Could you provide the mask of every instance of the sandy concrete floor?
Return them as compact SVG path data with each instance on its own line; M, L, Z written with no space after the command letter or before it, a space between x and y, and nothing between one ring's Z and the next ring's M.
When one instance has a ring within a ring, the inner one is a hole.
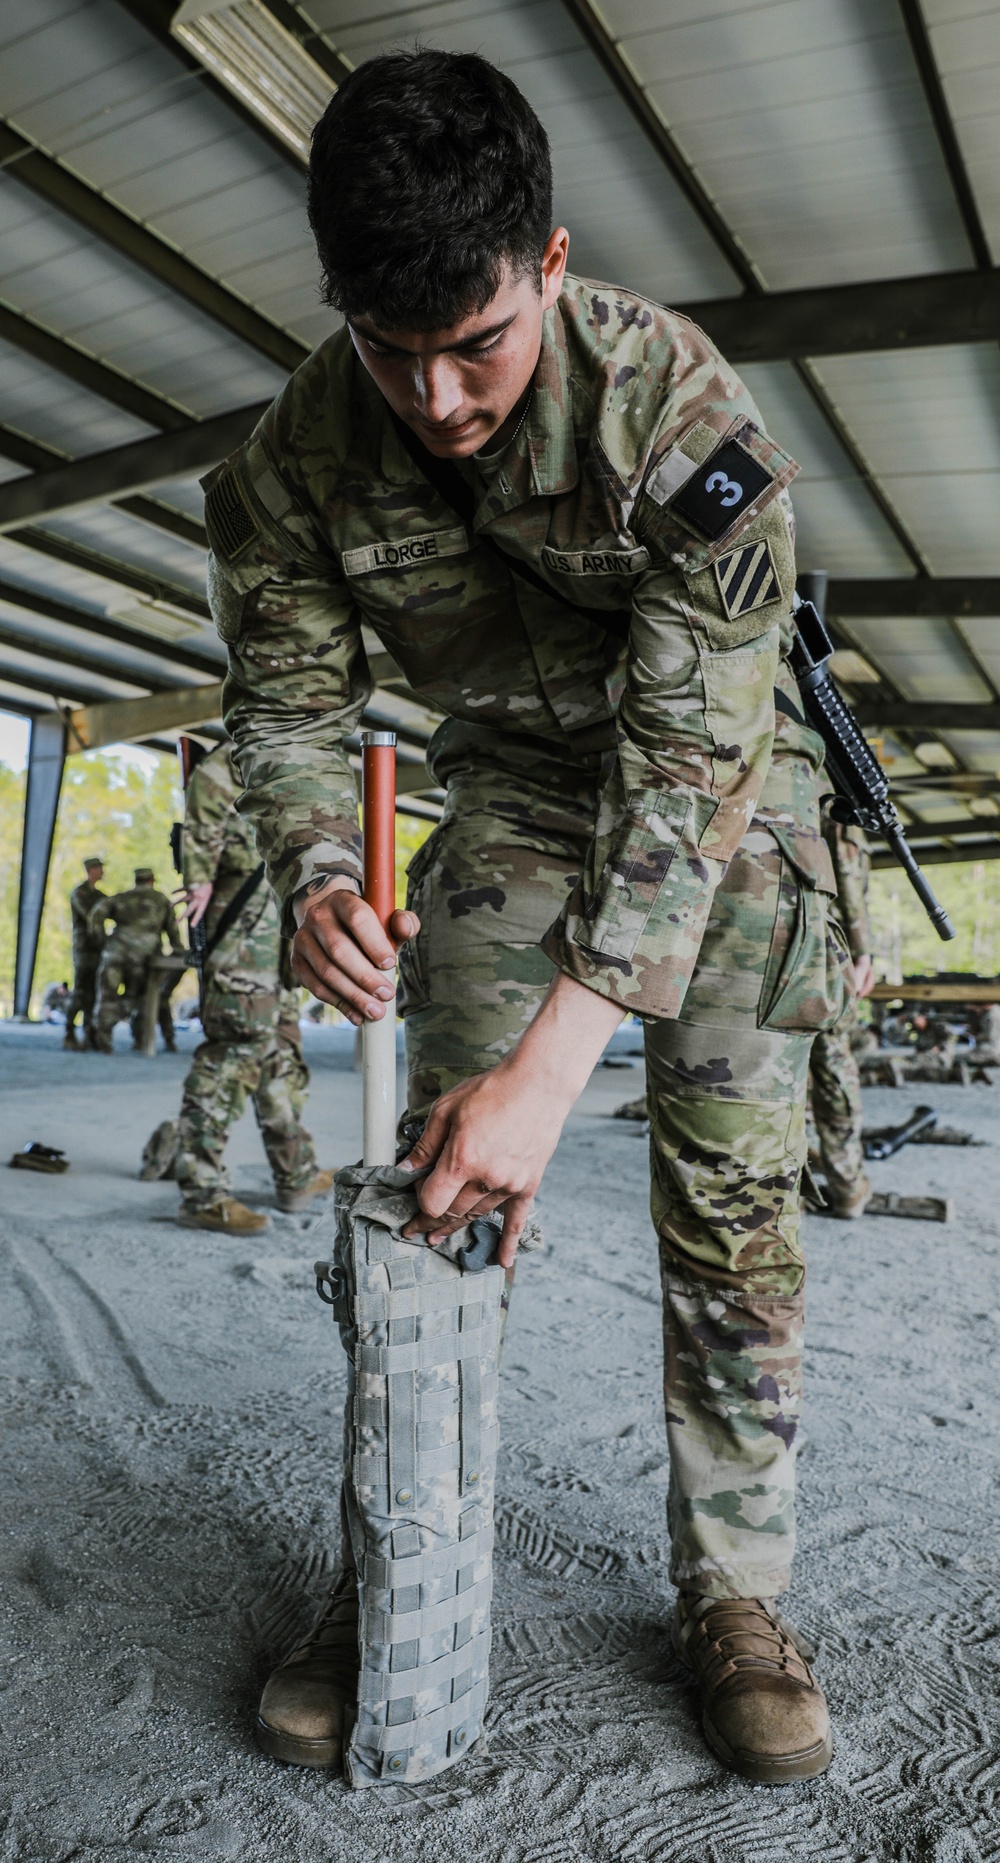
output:
M0 1026L0 1158L33 1137L66 1146L74 1167L65 1179L4 1172L1 1324L4 1426L0 1470L0 1863L97 1863L126 1857L276 1863L766 1863L822 1858L834 1863L953 1863L1000 1857L1000 1542L996 1533L1000 1439L1000 1192L993 1149L911 1148L876 1172L879 1188L954 1194L958 1218L950 1228L885 1219L847 1225L811 1218L807 1433L801 1466L801 1548L789 1610L816 1644L838 1731L837 1759L823 1781L779 1790L752 1787L724 1774L701 1743L688 1686L668 1650L657 1275L645 1206L644 1143L604 1115L642 1087L638 1071L598 1071L568 1128L544 1189L545 1254L523 1263L504 1363L496 1625L489 1749L427 1789L348 1795L338 1780L278 1767L257 1754L250 1732L259 1682L323 1593L334 1545L343 1365L329 1317L310 1287L319 1216L272 1216L271 1231L249 1243L177 1229L174 1186L138 1183L134 1173L147 1131L176 1109L186 1059L62 1055L56 1032ZM309 1035L314 1084L310 1117L324 1162L358 1155L358 1081L331 1030ZM898 1116L920 1097L989 1140L1000 1099L995 1089L870 1093L869 1114ZM270 1206L269 1177L251 1120L231 1144L237 1190Z

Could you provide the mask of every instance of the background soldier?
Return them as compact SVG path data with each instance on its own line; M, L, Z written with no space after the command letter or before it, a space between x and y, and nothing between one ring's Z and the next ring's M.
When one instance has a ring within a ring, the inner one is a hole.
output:
M98 974L98 990L94 1045L102 1053L112 1053L112 1034L117 1021L126 1016L131 1020L134 1044L138 1046L138 1022L150 958L161 953L163 936L167 937L171 951L181 953L184 949L171 900L155 888L153 870L147 867L134 870L135 886L122 893L101 899L93 910L93 923L103 931L105 919L113 920L115 928L104 946ZM174 1046L171 1021L168 1047Z
M865 1171L861 1136L863 1120L860 1074L854 1046L858 1024L857 1001L869 995L874 985L867 897L870 856L862 828L854 825L845 826L825 815L824 830L832 856L837 885L838 909L854 965L855 994L836 1027L816 1034L810 1058L810 1096L818 1143L819 1160L826 1179L827 1201L831 1214L844 1219L860 1218L871 1195L871 1185Z
M94 916L99 902L106 897L99 891L99 883L103 876L103 863L100 857L90 857L84 861L86 879L74 888L70 896L74 982L73 992L68 1005L63 1046L69 1049L95 1045L94 1013L98 970L105 941L104 924ZM83 1044L77 1042L74 1026L78 1015L82 1018Z
M267 1218L232 1197L222 1159L229 1128L242 1114L250 1095L274 1179L279 1209L296 1211L332 1186L334 1172L318 1168L311 1138L300 1119L310 1076L302 1057L296 991L288 988L287 947L281 937L277 909L254 850L250 828L236 812L235 803L241 788L228 745L222 745L197 765L186 790L182 866L192 926L206 917L208 945L202 980L202 1042L197 1049L184 1086L175 1172L182 1198L178 1221L185 1227L249 1234L266 1228Z
M446 713L428 761L447 798L441 822L411 867L411 910L389 921L402 958L411 1116L428 1122L408 1165L429 1167L407 1235L442 1239L480 1212L503 1208L502 1265L510 1267L535 1192L570 1108L623 1015L644 1021L651 1117L652 1207L662 1262L676 1645L697 1676L706 1736L726 1765L766 1783L816 1774L833 1749L824 1698L805 1658L772 1606L790 1577L805 1275L798 1226L810 1036L842 1013L846 956L826 927L835 882L818 815L819 739L804 725L789 664L794 566L788 456L767 437L748 391L692 323L629 291L567 276L568 233L551 229L551 165L543 128L511 81L477 57L429 52L372 59L342 84L313 136L309 200L329 297L348 321L293 378L245 447L206 481L212 611L231 652L226 708L259 848L295 939L296 975L358 1024L387 1014L395 950L359 894L357 799L347 745L371 693L361 623L389 649L415 693ZM308 1764L337 1763L344 1710L343 1643L356 1602L349 1573L313 1637L275 1672L263 1699L258 1733L270 1752ZM399 1527L426 1549L435 1534L429 1500Z

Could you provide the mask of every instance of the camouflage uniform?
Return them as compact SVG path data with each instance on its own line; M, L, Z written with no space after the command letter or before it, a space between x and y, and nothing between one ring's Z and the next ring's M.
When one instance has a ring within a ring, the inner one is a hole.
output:
M74 987L66 1012L66 1034L73 1030L78 1016L82 1018L83 1029L89 1039L93 1034L98 970L105 942L104 925L95 919L95 909L106 896L87 878L74 888L70 895Z
M816 1034L810 1060L810 1102L817 1135L819 1160L825 1176L829 1200L834 1207L854 1204L868 1189L861 1138L863 1120L860 1074L854 1047L859 1024L856 1002L852 999L837 1027ZM856 962L872 950L867 905L867 892L870 858L864 834L860 827L840 825L827 817L826 830L837 881L838 911L846 934L852 959Z
M93 911L92 924L103 931L105 919L114 920L115 928L104 946L99 968L95 1036L99 1044L108 1045L117 1021L127 1016L131 1021L135 1038L150 958L162 952L162 937L166 934L171 951L181 953L184 949L171 899L146 882L98 902Z
M229 1131L251 1099L276 1186L298 1191L315 1176L317 1168L312 1141L300 1120L310 1077L302 1056L296 993L284 986L285 958L276 905L263 879L208 959L203 980L203 1040L196 1051L184 1085L175 1173L186 1209L208 1209L230 1191L222 1156ZM209 945L225 910L258 864L249 829L234 810L240 784L227 744L205 758L192 775L186 795L183 850L184 885L211 882L214 888L206 923Z
M429 749L428 766L448 791L443 820L411 867L411 897L423 929L402 964L412 1114L423 1114L441 1088L493 1065L533 1017L555 966L645 1021L652 1119L653 1208L663 1267L674 1577L711 1595L774 1595L789 1579L804 1272L797 1231L809 1035L842 1012L844 948L826 913L835 885L816 805L820 743L796 715L798 694L786 664L794 570L788 485L796 466L764 435L752 400L700 331L685 320L618 289L571 280L548 314L527 417L479 497L472 536L412 462L344 331L328 341L299 370L245 447L206 481L213 614L231 653L225 705L247 791L241 800L291 927L291 898L315 873L361 874L355 789L346 746L372 689L360 630L365 622L398 662L415 694L447 714ZM552 595L527 584L486 546L489 538L530 566ZM624 619L629 648L610 631Z

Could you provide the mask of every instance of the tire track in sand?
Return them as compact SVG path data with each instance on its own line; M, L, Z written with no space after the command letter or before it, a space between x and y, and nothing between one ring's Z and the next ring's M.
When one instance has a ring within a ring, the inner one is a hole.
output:
M111 1402L133 1411L138 1400L144 1408L160 1408L167 1402L147 1372L138 1351L115 1311L76 1267L60 1258L43 1238L8 1235L13 1274L37 1320L41 1347L56 1380L83 1385L101 1393Z

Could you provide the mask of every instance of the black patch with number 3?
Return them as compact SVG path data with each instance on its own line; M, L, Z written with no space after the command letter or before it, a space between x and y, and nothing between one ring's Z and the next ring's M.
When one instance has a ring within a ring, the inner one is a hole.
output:
M713 542L724 536L743 513L773 481L768 472L734 441L726 441L695 473L671 502L671 509Z

